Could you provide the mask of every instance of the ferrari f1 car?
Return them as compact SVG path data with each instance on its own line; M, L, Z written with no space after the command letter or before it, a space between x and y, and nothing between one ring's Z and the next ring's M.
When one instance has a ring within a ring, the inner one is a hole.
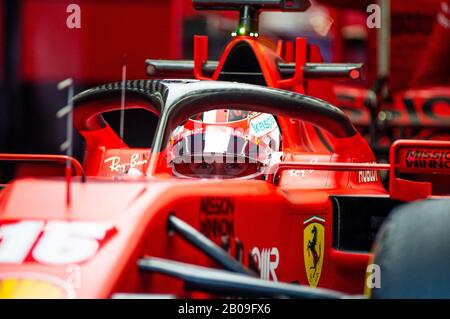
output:
M83 167L74 159L68 159L80 177L25 177L16 179L4 187L0 194L0 297L113 298L167 294L180 298L232 296L257 297L336 298L362 294L365 287L371 247L381 225L392 208L413 200L444 197L449 194L450 143L434 141L399 141L392 145L390 164L377 164L371 148L340 109L318 98L273 88L232 82L183 80L135 80L104 85L85 91L74 98L73 118L75 127L87 143ZM142 108L159 117L155 133L142 128L142 134L153 140L151 149L129 148L104 119L103 114L112 110ZM388 238L389 248L378 242L374 261L383 261L381 288L391 284L383 281L384 272L401 267L395 254L380 260L393 246L402 251L408 251L407 239L395 240L396 233L391 231ZM301 123L308 123L329 139L329 150L302 128ZM2 160L66 160L67 157L49 156L31 157L4 154ZM388 170L390 177L389 193L380 183L379 170ZM426 201L438 205L448 213L449 203L441 198ZM419 212L433 219L429 206ZM375 297L378 285L369 285Z

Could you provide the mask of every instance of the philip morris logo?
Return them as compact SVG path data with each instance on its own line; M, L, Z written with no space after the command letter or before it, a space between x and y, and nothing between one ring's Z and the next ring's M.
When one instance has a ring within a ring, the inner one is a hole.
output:
M229 197L217 197L205 197L201 199L200 206L200 229L203 234L218 244L221 244L221 236L227 236L234 237L234 208L235 206L234 199Z

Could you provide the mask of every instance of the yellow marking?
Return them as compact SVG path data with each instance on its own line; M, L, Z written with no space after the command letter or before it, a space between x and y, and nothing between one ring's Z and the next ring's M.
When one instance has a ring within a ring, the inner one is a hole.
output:
M319 282L322 270L324 254L325 237L325 233L323 224L315 222L313 222L304 227L304 254L305 270L309 285L316 288Z
M64 297L63 290L59 287L53 284L43 281L31 279L5 279L0 281L0 299L26 299L43 298L47 299L60 298Z

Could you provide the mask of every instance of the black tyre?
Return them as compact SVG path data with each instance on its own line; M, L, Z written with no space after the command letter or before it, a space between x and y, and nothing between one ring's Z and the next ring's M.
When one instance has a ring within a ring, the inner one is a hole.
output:
M379 266L381 277L381 287L372 289L371 294L372 298L450 298L450 199L436 199L406 204L394 209L380 231L375 242L373 263Z

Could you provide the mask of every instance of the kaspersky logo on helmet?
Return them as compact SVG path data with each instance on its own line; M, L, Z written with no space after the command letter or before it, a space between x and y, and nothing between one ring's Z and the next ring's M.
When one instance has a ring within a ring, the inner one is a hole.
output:
M274 117L270 114L262 113L255 117L250 121L250 134L256 136L256 137L260 137L268 134L278 127L277 123Z

